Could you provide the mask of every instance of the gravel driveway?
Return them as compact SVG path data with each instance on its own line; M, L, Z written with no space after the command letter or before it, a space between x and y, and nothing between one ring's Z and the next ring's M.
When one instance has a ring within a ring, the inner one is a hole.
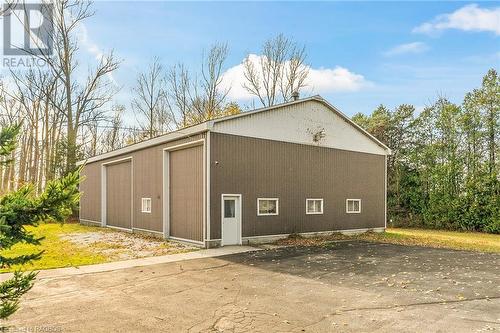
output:
M101 228L103 230L74 233L70 233L63 236L61 238L85 249L90 249L93 253L101 254L113 261L141 258L193 251L196 247L191 246L177 242L169 242L159 238L109 229Z

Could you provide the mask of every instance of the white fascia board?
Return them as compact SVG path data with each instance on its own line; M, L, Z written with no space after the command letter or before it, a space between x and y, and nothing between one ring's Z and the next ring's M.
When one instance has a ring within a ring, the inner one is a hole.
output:
M79 166L88 163L90 163L102 160L129 153L146 148L158 145L179 139L187 137L208 131L211 127L214 121L208 121L203 123L182 129L144 141L137 143L106 153L88 158L87 160L78 161L77 164Z

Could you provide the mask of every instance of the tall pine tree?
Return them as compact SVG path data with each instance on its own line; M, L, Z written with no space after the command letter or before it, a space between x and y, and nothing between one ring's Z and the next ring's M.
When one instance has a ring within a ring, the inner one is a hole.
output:
M19 243L39 245L42 238L37 238L26 227L35 227L40 223L46 221L63 222L77 206L80 196L78 186L80 180L79 169L60 179L48 183L44 191L39 196L35 195L35 189L33 184L26 184L18 190L3 195L0 199L0 267L8 267L15 265L22 265L40 258L43 253L39 252L30 253L14 257L6 257L1 255L1 251L6 250ZM20 297L32 288L36 276L36 272L23 273L17 270L12 278L0 283L0 319L6 319L18 309ZM20 129L19 125L0 129L0 164L12 163L8 158L16 146L16 138Z
M491 68L484 77L481 86L466 95L462 105L456 105L443 98L439 98L435 103L427 107L417 114L412 105L402 105L392 111L380 105L371 115L358 114L353 117L355 121L392 149L393 153L388 159L388 217L396 225L469 230L500 233L500 85L500 78L497 72Z

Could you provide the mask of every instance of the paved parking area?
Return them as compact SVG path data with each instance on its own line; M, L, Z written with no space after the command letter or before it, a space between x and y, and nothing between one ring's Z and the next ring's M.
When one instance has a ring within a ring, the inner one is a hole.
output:
M105 272L40 279L33 290L24 298L21 310L7 323L18 329L41 329L63 332L339 332L476 332L500 330L500 255L352 241L345 241L322 248L280 248L218 257L159 264Z

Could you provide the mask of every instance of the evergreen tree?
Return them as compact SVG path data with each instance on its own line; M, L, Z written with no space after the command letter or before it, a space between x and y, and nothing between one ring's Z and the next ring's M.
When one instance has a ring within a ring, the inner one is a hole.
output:
M44 221L63 222L72 212L79 202L79 194L78 185L80 180L79 169L60 179L48 183L44 191L39 196L35 196L35 187L31 184L26 184L16 191L5 194L0 198L0 251L8 249L19 243L39 245L42 238L35 237L26 227L35 226ZM11 279L0 283L0 319L5 319L15 312L19 305L20 297L32 288L36 276L34 272L24 273L17 271ZM2 164L10 163L8 157L16 146L16 138L20 129L19 125L0 129L0 160ZM0 267L6 267L25 264L41 258L42 252L36 252L15 257L6 257L0 254Z
M500 139L500 78L497 72L492 69L483 78L482 86L467 94L461 106L456 105L443 98L439 99L416 116L414 107L410 105L402 105L391 111L381 105L370 115L357 114L352 119L391 148L393 154L388 159L388 217L396 225L469 230L500 233L500 163L499 159Z

